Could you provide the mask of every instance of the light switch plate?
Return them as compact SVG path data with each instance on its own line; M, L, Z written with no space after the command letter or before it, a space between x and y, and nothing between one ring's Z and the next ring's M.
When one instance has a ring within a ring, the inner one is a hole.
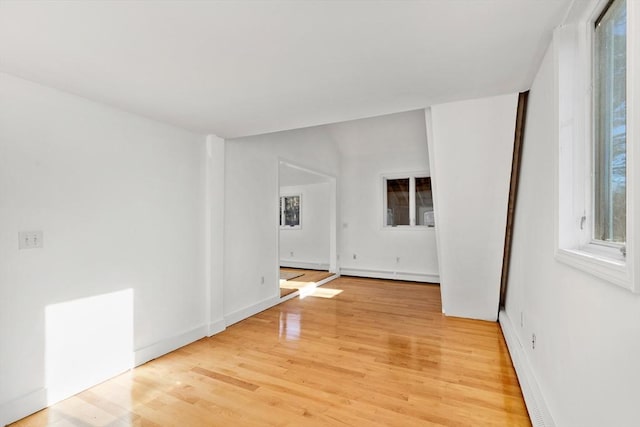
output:
M43 231L24 231L19 233L19 249L28 249L43 248Z

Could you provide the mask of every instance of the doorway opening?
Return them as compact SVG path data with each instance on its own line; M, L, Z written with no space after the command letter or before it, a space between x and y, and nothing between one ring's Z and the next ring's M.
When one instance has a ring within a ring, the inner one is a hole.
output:
M336 198L336 179L332 176L300 166L284 160L279 160L279 188L278 259L280 291L281 298L293 297L300 293L300 289L319 286L337 277Z

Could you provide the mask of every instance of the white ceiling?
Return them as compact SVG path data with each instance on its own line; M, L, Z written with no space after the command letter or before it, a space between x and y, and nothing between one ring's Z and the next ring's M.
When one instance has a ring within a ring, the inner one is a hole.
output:
M407 1L32 1L0 0L0 70L149 117L198 132L234 137L356 119L421 108L436 103L527 90L555 26L560 23L572 0L441 0Z

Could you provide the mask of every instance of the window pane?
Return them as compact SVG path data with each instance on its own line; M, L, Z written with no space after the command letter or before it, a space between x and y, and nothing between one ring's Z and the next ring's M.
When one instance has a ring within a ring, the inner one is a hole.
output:
M416 211L416 225L426 225L432 227L434 226L433 204L432 195L431 182L430 177L415 177L416 199L415 207Z
M387 185L387 219L386 224L390 226L403 225L410 225L409 218L409 178L403 179L389 179L386 181Z
M594 68L594 113L595 117L594 170L595 174L594 203L594 240L625 243L626 239L626 26L626 0L617 0L607 10L596 25L595 31Z
M284 226L300 226L300 196L283 196L284 202Z

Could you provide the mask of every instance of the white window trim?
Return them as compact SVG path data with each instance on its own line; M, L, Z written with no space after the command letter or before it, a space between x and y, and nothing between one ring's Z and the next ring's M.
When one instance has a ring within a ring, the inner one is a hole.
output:
M301 230L303 222L303 200L302 193L284 193L279 195L280 218L280 222L284 216L284 203L281 202L284 197L288 197L299 196L299 225L295 226L286 225L280 224L280 230Z
M591 57L593 25L608 0L599 0L590 2L575 2L574 9L569 15L573 22L567 22L555 31L554 38L556 129L558 140L555 162L556 177L555 196L556 206L555 219L556 259L567 264L636 293L640 292L640 276L636 273L640 262L640 251L636 250L640 237L640 224L634 216L635 208L640 202L640 171L636 163L639 154L635 137L640 134L640 120L636 117L640 109L640 56L637 52L640 32L640 3L632 0L627 0L627 209L627 227L626 258L624 258L616 245L604 245L591 241L592 218L591 189L594 184L591 169L592 132ZM581 222L584 231L580 231Z
M415 194L415 178L427 177L432 178L428 171L418 171L416 172L386 173L380 175L380 179L382 202L380 212L381 212L380 223L382 230L435 230L435 227L430 227L426 225L416 225L415 210L415 197L410 197L410 204L409 208L410 216L410 225L399 225L393 226L387 225L386 206L387 208L387 187L386 182L390 179L409 179L409 194ZM432 194L433 192L433 182L432 184Z

